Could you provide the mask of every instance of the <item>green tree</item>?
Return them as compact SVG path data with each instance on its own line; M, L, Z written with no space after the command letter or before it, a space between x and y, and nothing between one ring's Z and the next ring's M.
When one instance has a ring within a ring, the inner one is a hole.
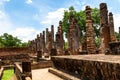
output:
M117 32L115 32L115 34L117 41L120 41L120 34Z
M64 12L63 21L62 19L63 23L63 27L62 25L63 30L65 33L65 34L67 38L68 30L70 25L70 21L69 20L70 14L73 14L76 19L78 20L78 24L80 28L81 36L85 36L84 35L86 28L86 15L85 10L78 12L77 13L72 5L69 9L70 10L65 10ZM100 10L97 8L92 8L91 11L91 15L93 22L93 24L95 32L96 37L99 37L99 32L100 18Z
M67 39L70 23L69 19L71 14L74 14L72 15L76 18L74 19L77 19L80 30L81 40L83 43L85 39L86 25L86 14L85 10L77 12L77 10L76 12L73 6L72 6L68 9L70 10L65 10L64 13L63 20L62 18L63 23L62 28L66 36ZM95 37L97 37L95 41L98 41L96 43L98 44L96 44L98 47L99 43L99 38L98 40L99 36L99 32L100 18L100 10L97 8L92 8L91 11L91 16L93 23L93 25L95 33Z
M4 34L0 36L0 47L20 47L27 46L27 42L25 43L26 42L22 43L21 40L16 37L14 37L11 35L7 33L4 33Z
M24 47L27 47L28 46L28 42L24 42L20 44L23 44L20 46Z

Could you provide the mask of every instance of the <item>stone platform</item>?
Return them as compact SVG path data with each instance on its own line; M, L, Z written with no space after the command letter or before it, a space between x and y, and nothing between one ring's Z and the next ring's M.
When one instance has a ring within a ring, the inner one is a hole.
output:
M53 75L53 74L48 72L48 69L50 68L43 68L45 69L40 69L32 70L32 80L64 80L62 79L57 76Z
M120 65L120 55L111 55L97 54L93 54L89 55L76 55L62 56L56 56L53 58L59 58L70 59L83 60L93 61L106 62L115 63L119 63Z
M58 70L54 68L50 68L48 71L53 74L54 74L58 76L64 80L82 80L78 78L64 72L65 71Z
M81 80L120 80L120 56L118 55L108 55L100 54L97 54L93 55L78 55L62 56L55 56L51 58L55 67L58 69L62 69L73 74L78 75Z

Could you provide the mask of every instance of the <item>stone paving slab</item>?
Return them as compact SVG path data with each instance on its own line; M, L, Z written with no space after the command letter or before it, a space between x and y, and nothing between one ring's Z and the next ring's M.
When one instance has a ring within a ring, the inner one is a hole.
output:
M17 80L17 78L15 74L9 79L12 80Z
M48 71L49 68L43 68L45 69L40 69L32 70L32 80L64 80L62 79L61 78L56 76L49 72Z
M55 57L60 58L64 58L68 59L66 58L71 59L84 60L96 61L105 62L115 63L119 63L120 65L120 55L111 55L97 54L92 54L90 55L76 55L62 56L53 56Z
M58 70L54 68L50 68L49 71L50 72L58 76L59 76L65 80L82 80L72 75L66 73L62 71Z

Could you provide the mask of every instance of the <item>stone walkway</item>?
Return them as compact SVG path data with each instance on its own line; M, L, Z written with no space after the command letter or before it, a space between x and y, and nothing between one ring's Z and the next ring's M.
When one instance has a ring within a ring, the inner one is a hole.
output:
M40 69L32 70L32 80L64 80L56 76L51 73L48 72L48 69L50 68L43 68L45 69Z
M16 75L14 75L9 79L12 80L17 80Z

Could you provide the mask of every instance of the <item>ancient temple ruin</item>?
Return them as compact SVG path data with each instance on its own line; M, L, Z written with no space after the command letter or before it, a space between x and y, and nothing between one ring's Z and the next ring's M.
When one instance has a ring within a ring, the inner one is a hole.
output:
M37 35L35 39L30 41L29 46L26 48L15 48L9 49L11 48L6 48L4 49L0 48L0 60L1 58L0 65L1 68L0 73L0 80L2 75L2 74L7 64L11 65L6 67L8 68L9 67L14 69L14 72L18 80L31 80L33 79L32 74L33 76L32 70L39 69L47 68L48 69L47 73L48 72L52 73L57 76L64 80L120 80L120 41L117 41L115 34L114 27L114 20L112 12L108 12L107 5L106 3L101 3L100 6L100 46L97 48L95 44L95 34L94 30L91 10L90 6L86 6L85 13L86 11L86 24L85 41L83 46L81 39L82 37L80 31L80 27L78 24L78 19L73 15L75 14L70 14L69 19L70 24L68 30L68 37L67 35L68 43L68 48L66 51L65 47L65 43L63 29L63 25L62 21L59 21L58 27L56 33L54 30L54 25L51 25L51 29L50 32L48 28L44 31L38 34ZM6 50L6 52L7 53L8 50L8 54L3 54ZM119 35L120 33L120 26L119 28ZM38 79L41 80L41 79L42 78Z

